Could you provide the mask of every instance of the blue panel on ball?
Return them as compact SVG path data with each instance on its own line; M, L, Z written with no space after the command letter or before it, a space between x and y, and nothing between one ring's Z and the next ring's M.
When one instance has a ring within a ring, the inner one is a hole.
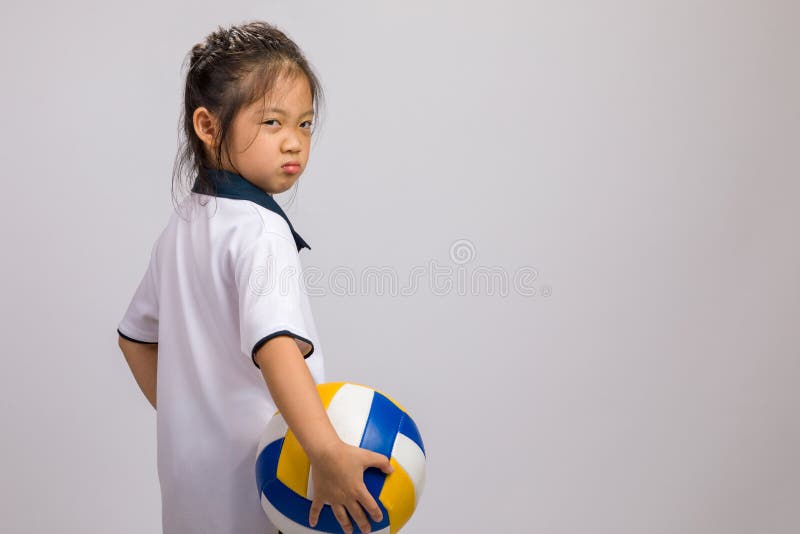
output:
M258 456L256 463L256 479L258 492L261 492L265 484L277 478L277 467L284 440L284 438L280 438L265 447Z
M344 533L329 504L325 504L321 510L317 524L312 528L308 521L311 505L311 501L298 494L277 478L267 484L263 492L266 497L274 507L294 522L307 528L324 532L341 534ZM370 522L372 532L389 526L389 520L388 513L380 501L376 498L377 503L383 515L382 521L376 522L371 520L369 514L365 513ZM353 534L361 534L361 529L353 522Z
M425 455L425 450L423 444L420 434L416 425L409 415L405 415L400 425L399 432L403 434L416 443L420 448Z
M396 405L380 393L376 391L374 395L369 415L361 441L360 447L377 452L390 458L398 430L405 415ZM383 487L386 475L379 468L366 468L364 475L365 485L372 495L377 498Z

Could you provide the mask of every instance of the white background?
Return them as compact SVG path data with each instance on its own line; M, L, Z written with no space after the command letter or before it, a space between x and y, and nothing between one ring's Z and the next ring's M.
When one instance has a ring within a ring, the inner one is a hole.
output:
M2 299L3 369L0 375L0 531L12 533L139 533L160 531L160 495L156 469L155 413L139 390L119 350L115 329L147 264L150 247L171 214L170 176L175 155L184 55L216 27L260 18L276 24L299 44L319 74L328 98L321 129L296 195L280 196L295 227L313 248L300 253L303 263L324 273L387 266L405 280L414 265L453 265L449 248L462 238L476 255L461 268L491 267L511 275L525 265L537 271L534 296L473 291L439 294L424 286L406 296L364 292L311 298L331 379L366 383L389 393L413 413L428 451L428 482L421 502L404 531L410 534L527 532L585 534L788 534L800 531L800 393L800 249L798 245L800 178L800 4L789 1L558 1L547 2L62 2L4 3L0 17L2 202Z

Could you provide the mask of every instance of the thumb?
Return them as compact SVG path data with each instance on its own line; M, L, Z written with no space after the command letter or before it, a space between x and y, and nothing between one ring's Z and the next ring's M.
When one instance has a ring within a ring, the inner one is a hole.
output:
M389 474L393 472L394 470L388 457L382 454L373 451L369 451L368 466L375 467L381 469L384 473Z

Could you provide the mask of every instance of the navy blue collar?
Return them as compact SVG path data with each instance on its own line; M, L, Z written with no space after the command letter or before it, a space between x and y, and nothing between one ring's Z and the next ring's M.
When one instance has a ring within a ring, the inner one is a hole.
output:
M310 247L294 229L285 213L272 196L240 175L224 169L211 169L203 167L201 172L208 174L215 187L214 196L233 199L249 200L279 215L287 222L295 241L298 252L304 247L310 249ZM200 193L198 181L196 180L191 192Z

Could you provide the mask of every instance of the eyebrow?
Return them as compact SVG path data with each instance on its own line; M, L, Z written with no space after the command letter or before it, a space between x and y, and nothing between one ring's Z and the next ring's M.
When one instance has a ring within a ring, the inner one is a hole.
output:
M273 112L285 115L288 113L284 110L279 108L273 108L275 107L264 110L263 113L268 113ZM312 115L314 114L313 110L307 110L307 111L301 114L300 116L302 117L308 115ZM257 113L258 114L260 113L260 109Z

